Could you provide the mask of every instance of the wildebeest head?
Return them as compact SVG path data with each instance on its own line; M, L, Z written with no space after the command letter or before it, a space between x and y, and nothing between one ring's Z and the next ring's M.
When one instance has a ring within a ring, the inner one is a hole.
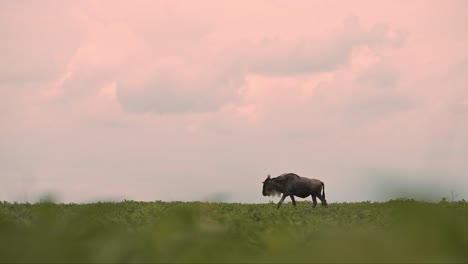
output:
M280 193L277 191L277 187L273 180L272 181L269 174L265 181L261 182L263 183L263 188L262 192L263 196L272 196L277 195Z

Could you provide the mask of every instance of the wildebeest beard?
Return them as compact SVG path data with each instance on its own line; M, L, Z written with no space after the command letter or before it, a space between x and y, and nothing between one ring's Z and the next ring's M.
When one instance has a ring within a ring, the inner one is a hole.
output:
M282 194L282 193L274 189L271 190L267 192L267 196L275 197L276 196L281 196Z

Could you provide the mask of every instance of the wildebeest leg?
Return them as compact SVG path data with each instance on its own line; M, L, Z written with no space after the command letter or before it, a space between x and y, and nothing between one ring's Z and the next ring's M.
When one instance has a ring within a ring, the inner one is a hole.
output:
M316 195L312 195L313 207L314 208L315 208L317 204Z
M290 195L290 197L295 208L296 208L296 202L293 195Z
M324 199L322 195L318 194L320 195L317 195L318 197L321 201L321 205L327 207L328 207L327 204L326 200Z
M277 208L278 210L280 206L284 200L287 196L288 195L283 194L283 195L279 202L277 206Z

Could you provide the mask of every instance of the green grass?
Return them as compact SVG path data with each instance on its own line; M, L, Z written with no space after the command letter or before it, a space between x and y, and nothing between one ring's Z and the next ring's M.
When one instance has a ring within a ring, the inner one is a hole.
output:
M384 203L346 203L330 204L328 208L318 207L312 210L310 202L299 202L296 210L289 202L277 210L274 204L250 204L159 202L142 202L126 201L117 203L73 204L56 204L48 202L29 204L0 203L0 262L283 262L444 262L468 262L468 204L464 202L453 203L445 202L434 204L417 202L410 200L395 200Z

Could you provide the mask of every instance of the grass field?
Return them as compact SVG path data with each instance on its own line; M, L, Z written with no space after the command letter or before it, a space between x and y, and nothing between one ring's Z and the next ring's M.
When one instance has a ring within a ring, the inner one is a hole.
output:
M468 202L441 202L436 204L417 202L410 200L393 200L385 203L331 203L328 208L311 208L311 202L299 202L296 210L289 202L277 210L274 204L251 204L159 202L141 202L127 201L116 203L72 204L56 204L49 202L25 204L0 203L0 262L250 262L459 262L468 262Z

